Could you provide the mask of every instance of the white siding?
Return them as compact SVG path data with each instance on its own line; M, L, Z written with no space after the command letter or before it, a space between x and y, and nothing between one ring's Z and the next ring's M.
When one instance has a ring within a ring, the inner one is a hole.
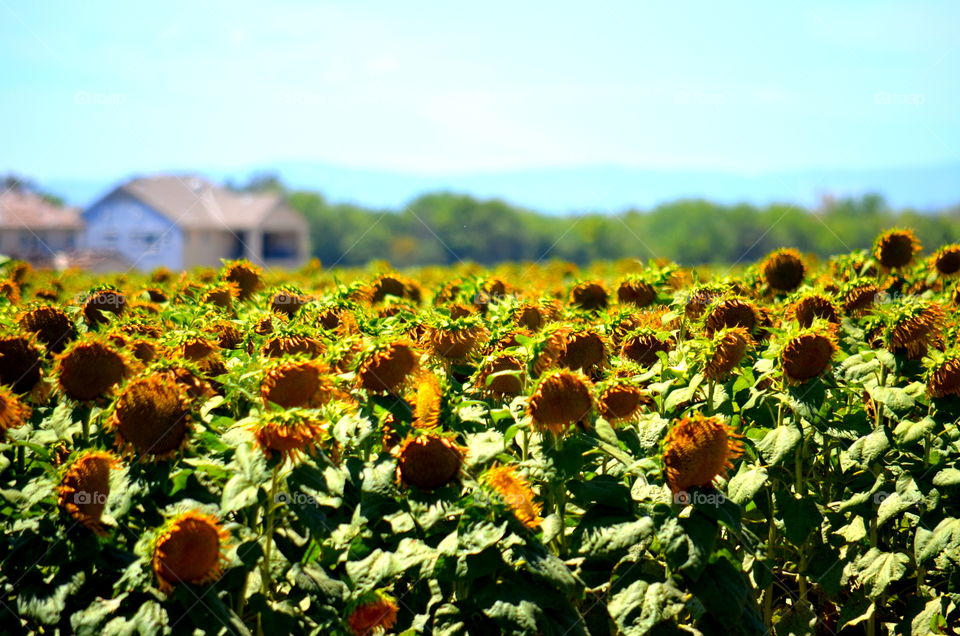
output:
M89 249L118 251L137 269L148 271L160 266L165 266L175 270L183 268L183 231L162 215L126 193L115 191L89 208L84 214L86 225L84 236L84 246Z

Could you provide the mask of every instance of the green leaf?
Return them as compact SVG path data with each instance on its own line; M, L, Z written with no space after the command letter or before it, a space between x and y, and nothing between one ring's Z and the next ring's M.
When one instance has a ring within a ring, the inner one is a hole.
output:
M505 451L503 435L499 431L491 430L468 436L467 441L468 452L467 455L467 463L471 465L483 464L491 460L501 453Z
M742 506L749 502L768 482L768 476L766 468L762 467L754 467L749 469L745 463L740 465L738 473L731 478L727 485L727 497L732 501Z
M782 462L787 455L794 449L801 440L801 433L794 425L782 425L769 431L757 445L758 450L759 450L764 461L771 465L776 465Z
M932 482L934 486L941 487L949 487L960 486L960 469L952 468L948 468L938 472L933 478Z
M889 441L883 429L879 428L869 434L858 439L840 456L845 469L849 468L851 463L858 467L866 468L879 459L889 447Z
M594 429L600 439L609 444L615 447L619 445L619 440L615 431L608 421L602 418L598 418L594 425Z
M612 595L607 608L618 629L626 636L638 636L649 633L657 624L674 619L683 609L685 605L683 593L668 583L649 583L643 580L638 580Z
M42 590L21 591L17 597L17 607L20 613L41 623L51 625L58 623L62 614L66 608L67 600L70 596L79 590L85 579L84 572L78 572L68 581L42 588L43 596L36 593Z
M921 533L922 528L919 528L915 539L915 554L918 562L923 563L946 551L960 549L960 518L946 518L939 522L932 532L927 531Z
M876 548L871 548L868 552L859 558L856 563L857 577L864 586L868 597L876 598L882 595L891 583L899 580L905 575L910 559L908 555L897 552L883 552Z
M814 500L807 497L796 497L790 493L782 490L777 493L776 501L784 526L784 534L791 543L799 545L805 541L812 531L819 527L823 518Z
M912 444L922 439L936 428L936 422L930 417L925 417L917 421L904 420L898 423L893 432L895 439L899 445L907 445Z
M358 589L362 591L370 591L380 586L381 582L391 578L399 571L397 562L394 555L377 548L365 558L358 561L347 561L346 570L348 576Z
M655 530L653 520L649 517L644 517L635 521L605 525L578 526L572 535L573 539L579 543L578 554L588 558L601 558L619 555L652 535Z
M245 474L235 474L227 483L224 487L221 502L221 510L224 512L231 512L249 507L257 503L259 485L250 482Z

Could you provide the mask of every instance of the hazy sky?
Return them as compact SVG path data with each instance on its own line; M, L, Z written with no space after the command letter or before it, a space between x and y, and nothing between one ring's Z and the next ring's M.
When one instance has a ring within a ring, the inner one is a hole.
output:
M499 2L353 0L349 2L54 2L47 0L0 0L0 167L38 178L100 178L161 169L240 169L293 160L315 160L350 166L424 173L459 173L562 165L607 164L665 168L702 168L754 172L914 165L960 160L960 47L957 43L960 2L779 2Z

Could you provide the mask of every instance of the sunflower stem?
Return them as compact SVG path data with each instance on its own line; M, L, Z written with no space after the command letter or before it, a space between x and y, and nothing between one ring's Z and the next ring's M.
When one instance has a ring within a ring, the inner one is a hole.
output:
M766 555L768 564L765 566L769 569L774 557L774 547L776 539L776 529L775 522L772 516L773 506L773 496L768 489L767 496L769 509L771 513L771 517L768 521L768 534ZM774 588L772 579L767 585L764 591L764 623L768 628L772 628L773 606L773 594ZM773 573L771 569L771 577Z
M15 454L16 452L16 464L18 476L23 476L25 469L25 447L21 444L17 444Z
M707 400L707 409L709 415L713 415L715 410L714 407L714 399L715 389L716 383L714 379L710 379L708 383Z
M271 558L272 554L274 524L276 507L276 494L278 487L279 480L280 462L274 466L272 473L270 490L268 500L266 504L266 510L264 523L265 527L264 535L265 541L263 563L261 581L262 583L261 588L263 595L269 598L272 594Z

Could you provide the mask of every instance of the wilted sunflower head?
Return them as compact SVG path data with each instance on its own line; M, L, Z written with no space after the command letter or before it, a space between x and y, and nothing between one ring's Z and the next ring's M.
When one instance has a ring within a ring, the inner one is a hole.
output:
M518 472L516 467L504 465L490 468L484 476L483 480L490 488L496 492L503 501L513 512L519 521L528 528L535 530L544 522L541 516L542 504L537 502L528 481Z
M705 327L707 334L711 336L722 329L734 327L742 327L752 334L759 327L762 321L761 313L753 303L738 297L728 297L714 303L708 307Z
M652 304L656 298L656 289L649 283L641 279L634 277L629 277L618 284L617 292L617 299L619 303L633 305L639 308L643 308Z
M22 335L12 332L0 332L0 385L7 385L16 393L27 393L41 381L43 353L35 342L36 338L33 334Z
M263 286L262 275L262 270L257 266L243 260L226 262L222 271L222 278L227 281L236 285L238 292L237 297L240 301L244 301L248 299Z
M708 417L701 414L696 414L677 421L667 434L664 445L663 462L668 483L673 493L685 492L688 488L711 486L716 478L725 475L728 469L732 468L732 461L742 454L743 447L739 437L729 425L717 417Z
M476 387L498 399L511 398L521 394L523 390L523 379L525 375L526 366L519 357L508 352L499 352L491 356L481 365L477 374Z
M590 381L581 373L564 369L559 369L547 373L538 383L529 401L528 412L535 426L542 431L549 431L557 435L562 434L569 425L582 420L587 417L593 406Z
M878 296L881 292L877 286L871 283L862 283L851 286L845 293L843 303L844 311L851 316L859 316L869 311L876 301Z
M953 278L960 275L960 245L952 244L940 248L931 258L931 262L934 269L940 277L947 278Z
M833 332L833 328L818 320L812 327L800 331L787 339L780 353L780 361L784 376L787 382L794 384L806 382L820 376L830 368L832 359L837 349L836 338Z
M239 292L238 287L235 283L229 282L225 282L218 285L212 286L209 290L205 292L202 298L202 302L211 304L224 309L231 308L234 298L238 296Z
M297 288L289 285L277 289L272 295L270 301L270 310L275 313L280 313L292 318L303 307L311 300L307 295Z
M624 338L621 348L621 356L629 359L642 367L647 367L651 366L660 360L659 354L672 351L674 347L674 339L665 333L642 327L631 332Z
M19 303L21 299L21 289L19 284L15 281L10 279L0 280L0 297L6 298L11 304L15 305Z
M930 347L938 344L941 339L946 316L946 312L939 304L913 297L909 297L886 309L884 318L887 324L887 343L891 351L904 351L913 359L922 358Z
M584 281L574 286L571 291L570 296L570 304L582 310L590 311L605 308L608 303L608 293L603 284L599 281Z
M812 293L801 297L790 305L787 310L788 315L792 315L800 326L805 328L811 326L814 321L819 318L835 324L839 322L839 313L832 300L822 294Z
M435 490L455 480L459 473L466 450L442 435L432 432L408 437L392 451L397 458L397 478L407 486L415 486L424 490Z
M453 320L441 320L427 327L425 338L425 343L436 356L449 360L462 360L468 358L484 345L489 337L489 332L479 317L470 316Z
M261 387L260 394L264 404L273 403L283 407L315 408L323 405L333 397L335 390L330 369L325 365L317 361L288 361L273 364L267 369Z
M100 535L106 534L101 520L110 491L110 470L118 466L118 461L111 453L97 450L87 450L71 463L64 473L58 488L58 506L83 526Z
M960 397L960 356L955 350L945 353L935 352L931 358L925 361L926 371L925 376L927 384L927 394L934 398L943 398L949 396Z
M106 324L108 320L104 313L108 313L118 316L122 315L126 302L125 296L118 290L106 287L102 287L91 291L87 296L82 308L85 319L89 325Z
M716 381L722 381L740 364L749 349L754 345L754 341L744 327L732 327L720 330L712 337L709 343L704 374L706 378Z
M173 271L166 267L162 266L153 270L150 274L150 281L159 284L164 284L174 279L175 275Z
M419 357L412 344L404 341L396 341L377 347L367 355L360 364L358 371L358 379L362 387L368 391L376 393L397 393L401 390L408 379L419 366Z
M258 444L267 456L277 453L285 460L296 460L302 453L309 453L324 441L327 429L326 425L319 420L318 415L314 412L297 408L289 408L282 411L269 411L261 414L252 427Z
M873 252L875 258L885 269L899 269L910 265L914 258L914 255L922 249L918 239L911 229L894 229L881 234L875 241Z
M368 295L372 304L383 302L389 296L409 300L416 304L420 303L422 296L422 291L419 284L412 280L397 274L384 274L379 276L371 283Z
M366 594L359 599L353 607L348 616L347 622L354 636L371 636L384 633L395 625L399 608L395 600L383 591L378 590Z
M282 332L278 330L266 341L262 348L262 354L267 357L275 358L287 355L302 355L310 357L316 357L321 355L325 352L326 348L323 342L306 333L302 333L293 329L287 329Z
M157 534L152 551L152 568L160 590L168 595L178 583L205 584L220 579L226 562L226 549L229 536L214 516L197 511L187 511L169 520Z
M799 252L794 249L784 248L775 251L768 255L761 265L761 269L764 280L771 289L779 293L787 293L793 291L802 284L806 268Z
M652 405L653 401L640 387L622 378L618 378L598 386L598 394L597 405L600 415L608 421L614 423L628 420L640 412L642 407Z
M118 445L146 460L169 458L185 446L190 428L189 402L185 390L170 375L159 374L138 378L130 383L120 392L107 425L115 432Z
M233 322L226 320L219 320L214 322L207 328L207 332L211 334L216 338L219 348L229 350L236 349L243 343L243 334L239 327Z
M538 303L521 303L514 310L514 321L519 326L528 329L533 332L537 331L547 323L550 318L550 313Z
M180 346L180 352L184 359L194 362L200 362L209 357L218 353L219 349L218 344L200 334L188 334Z
M701 318L708 307L728 295L728 286L720 283L704 283L677 294L674 302L682 305L685 317L694 320Z
M4 439L6 430L19 427L29 418L31 410L27 405L23 404L17 396L6 386L0 386L0 440Z
M605 338L594 329L588 327L568 331L562 334L561 348L556 362L561 366L573 370L580 370L586 373L590 373L604 366L607 360L607 346Z

